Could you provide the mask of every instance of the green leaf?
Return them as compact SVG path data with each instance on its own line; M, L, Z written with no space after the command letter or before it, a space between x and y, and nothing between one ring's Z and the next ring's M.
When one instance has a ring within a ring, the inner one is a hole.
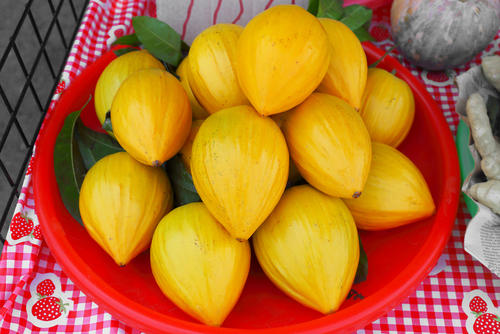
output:
M344 8L344 17L340 21L346 25L352 30L354 31L366 24L366 23L371 21L372 15L372 10L366 7L359 5L352 5Z
M143 16L137 16L132 19L132 23L138 38L147 50L156 57L174 66L178 66L182 56L180 35L172 28L169 25L154 18Z
M122 55L126 54L133 51L138 51L138 49L129 47L130 48L124 48L113 50L114 54L118 57Z
M360 42L369 41L373 41L374 39L365 27L361 27L353 31L356 36L357 36L360 41Z
M106 131L113 132L111 120L110 111L108 111L105 116L105 120L102 126L102 129Z
M357 270L354 281L355 284L360 283L366 280L367 279L368 271L368 261L366 253L362 245L361 240L358 235L360 254Z
M118 142L108 135L94 131L83 125L82 121L77 121L76 128L76 139L85 168L88 170L98 161L105 156L115 153L123 151L122 147L118 143Z
M318 12L318 10L319 0L309 0L309 2L307 10L309 12L313 15L316 16Z
M197 202L201 201L199 196L193 183L191 174L187 171L182 160L178 154L165 163L166 170L171 182L174 194L174 200L175 206L179 206L187 204L193 202Z
M113 41L112 45L123 45L136 46L140 46L141 44L135 33L131 33L133 34L123 36L119 38L114 42Z
M375 68L386 56L390 54L395 47L396 46L393 46L387 50L382 56L373 63L368 66L370 68Z
M343 0L319 0L317 16L320 17L325 17L333 19L338 20L343 16L344 12L343 4Z
M490 95L489 95L486 103L487 111L491 126L492 130L494 136L496 136L500 138L500 101L496 98Z
M81 112L87 105L91 99L91 95L85 104L81 109L70 114L66 118L62 128L57 137L54 149L54 167L56 179L63 202L69 213L82 225L82 222L79 211L79 191L85 175L85 168L82 158L79 153L76 141L74 140L75 132L75 125Z

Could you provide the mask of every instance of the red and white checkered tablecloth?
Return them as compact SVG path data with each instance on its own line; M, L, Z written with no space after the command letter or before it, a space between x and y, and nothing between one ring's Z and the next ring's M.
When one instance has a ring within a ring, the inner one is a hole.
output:
M134 333L138 331L117 320L107 313L76 287L58 265L42 237L36 233L13 241L10 230L0 258L0 333L63 332L99 333L104 332L115 332ZM499 313L500 293L500 279L464 251L463 242L466 225L470 217L465 206L461 201L452 235L436 267L411 295L389 313L357 332L360 333L465 333L468 316L462 308L462 299L471 297L468 292L479 289L489 306L489 312ZM146 0L91 0L66 64L58 92L54 97L48 113L49 118L60 94L83 69L101 55L117 37L130 33L132 17L139 15L154 15L154 2ZM451 77L464 71L474 64L478 64L481 56L498 53L500 49L500 33L481 55L472 62L449 73L421 71L412 66L398 55L396 50L392 52L416 77L422 79L428 91L439 104L451 129L454 134L459 120L453 109L458 92ZM55 293L66 305L69 310L51 322L41 322L34 318L32 306L38 284L47 279L52 280ZM386 50L394 44L390 39L389 8L382 8L375 11L370 32L377 38L375 44ZM31 169L29 167L15 212L26 214L32 219L35 230L38 223L34 210L35 206L31 178ZM189 24L188 15L197 1L186 1L186 20L184 25Z

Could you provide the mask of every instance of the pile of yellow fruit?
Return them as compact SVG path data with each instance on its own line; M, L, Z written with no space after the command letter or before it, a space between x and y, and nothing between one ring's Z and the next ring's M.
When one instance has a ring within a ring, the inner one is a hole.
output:
M233 24L216 24L199 34L178 69L179 80L145 50L131 52L117 58L102 73L95 90L96 111L102 123L109 109L114 136L126 152L112 154L98 161L87 173L80 192L80 211L84 225L94 240L122 267L151 245L151 268L157 283L166 296L188 314L208 325L220 326L239 298L249 271L251 252L248 239L252 237L254 251L263 270L272 282L297 302L324 313L335 312L347 296L354 279L359 259L358 228L368 230L388 229L429 217L436 209L425 180L415 165L396 148L408 134L414 118L414 102L411 90L405 82L382 69L367 69L366 56L357 37L341 22L326 18L318 19L299 6L279 4L254 17L244 28ZM202 201L173 208L173 194L167 174L160 166L179 152ZM289 177L297 178L297 170L308 184L285 189Z

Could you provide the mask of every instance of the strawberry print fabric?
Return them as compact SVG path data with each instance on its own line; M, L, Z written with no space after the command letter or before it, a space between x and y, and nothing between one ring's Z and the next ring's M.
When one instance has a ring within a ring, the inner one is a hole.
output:
M44 241L34 209L35 205L31 180L31 168L27 170L21 193L0 259L0 333L62 332L81 333L139 333L107 313L75 286L58 265ZM500 279L462 250L466 225L470 217L463 201L461 201L454 228L447 245L436 267L414 292L387 314L357 332L362 333L492 333L500 333L499 325ZM96 60L111 44L116 38L131 32L131 18L138 15L155 16L155 2L144 0L91 0L71 51L48 113L49 117L61 94L87 65ZM453 84L453 77L480 63L480 57L496 53L500 50L500 34L488 48L470 63L448 72L429 72L414 67L402 58L395 49L390 54L395 57L424 83L431 96L438 102L452 132L455 133L459 121L453 107L459 92ZM378 47L387 50L393 46L390 35L389 7L375 10L370 30ZM180 24L180 33L185 34L189 29L190 14L199 0L189 0L178 12L184 19ZM221 0L210 17L217 20L217 10L235 0ZM245 17L243 1L236 1L238 9L237 18ZM273 0L269 0L268 7L273 5ZM304 1L296 1L302 5Z

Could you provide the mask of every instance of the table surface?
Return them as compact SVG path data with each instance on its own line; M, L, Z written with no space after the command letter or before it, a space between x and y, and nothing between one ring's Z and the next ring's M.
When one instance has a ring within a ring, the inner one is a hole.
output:
M30 236L14 241L9 236L0 258L0 332L99 332L103 331L133 333L138 331L117 320L107 313L76 287L59 267L42 237ZM466 225L470 218L464 203L461 199L456 221L449 241L436 267L411 295L398 306L384 316L357 332L362 333L414 332L419 333L464 333L471 322L470 311L462 309L462 302L477 294L486 300L489 307L488 312L499 314L500 290L500 279L463 250L463 243ZM60 88L54 97L49 110L50 115L61 93L82 70L104 52L115 38L131 31L131 17L139 15L153 15L154 8L148 0L133 0L114 2L91 0L61 78ZM480 63L480 57L500 52L500 33L495 40L477 57L470 63L448 72L428 72L414 67L406 61L395 51L390 52L418 78L422 80L431 95L438 103L454 135L459 120L453 109L459 90L453 85L453 77ZM33 318L32 309L37 284L46 279L53 280L56 291L67 305L68 311L54 321L42 323ZM386 50L393 46L390 36L389 8L384 7L375 10L370 31L375 39L374 45ZM38 225L35 213L30 169L28 169L15 213L24 212L34 219L34 226Z

